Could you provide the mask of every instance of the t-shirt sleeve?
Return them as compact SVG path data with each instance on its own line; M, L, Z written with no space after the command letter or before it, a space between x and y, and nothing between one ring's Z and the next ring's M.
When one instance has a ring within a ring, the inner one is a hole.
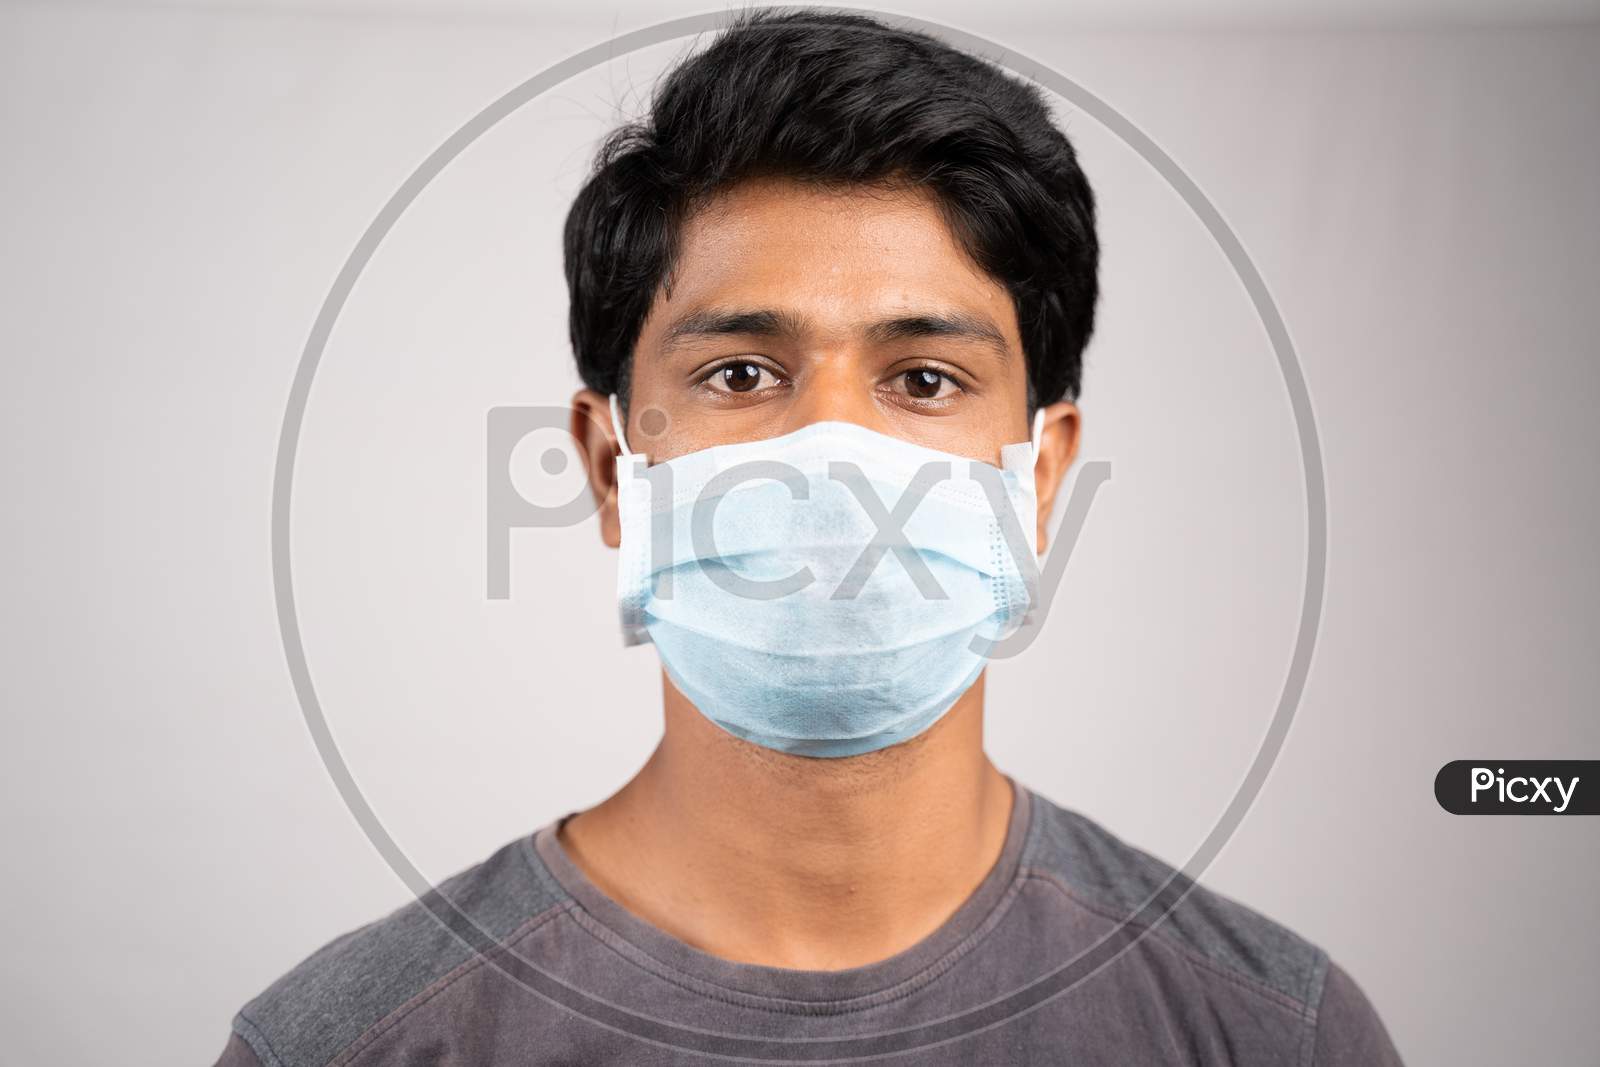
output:
M1313 1067L1402 1067L1402 1062L1382 1021L1371 1003L1350 975L1336 963L1329 962L1316 1024Z
M214 1067L263 1067L262 1063L251 1048L238 1033L232 1033L226 1045Z

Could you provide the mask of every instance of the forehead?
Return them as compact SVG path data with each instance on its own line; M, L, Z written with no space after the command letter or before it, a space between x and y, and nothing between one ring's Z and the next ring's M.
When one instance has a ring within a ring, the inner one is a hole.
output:
M955 310L984 314L1014 343L1020 344L1013 303L1007 290L970 257L950 229L935 193L901 184L828 186L783 179L752 179L720 193L689 215L680 233L675 262L645 326L658 325L666 312L680 313L709 305L783 306L817 323L836 325L910 311Z

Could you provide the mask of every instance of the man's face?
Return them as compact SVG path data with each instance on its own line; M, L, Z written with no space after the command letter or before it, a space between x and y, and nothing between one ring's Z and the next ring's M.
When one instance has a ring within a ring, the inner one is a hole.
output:
M821 420L844 421L954 454L998 464L1002 445L1028 440L1027 371L1014 305L1005 287L975 264L955 240L932 193L898 186L827 188L772 178L740 183L691 216L682 228L678 259L645 320L633 355L626 430L630 447L656 462L716 445L779 436ZM594 439L606 421L604 398L585 390L576 399L575 425L602 508L607 543L617 543L609 467L609 442ZM1065 402L1048 408L1047 458L1038 471L1041 523L1076 443L1077 410Z

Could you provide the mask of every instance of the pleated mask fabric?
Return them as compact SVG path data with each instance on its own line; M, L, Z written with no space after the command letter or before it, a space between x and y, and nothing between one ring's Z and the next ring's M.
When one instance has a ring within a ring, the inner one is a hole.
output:
M1002 447L1000 466L949 454L846 422L818 422L776 438L716 446L653 465L628 450L614 397L613 418L624 451L616 460L621 537L617 593L625 644L654 643L669 678L702 714L732 734L780 752L840 758L880 749L915 736L935 723L975 681L986 663L989 645L1017 629L1037 591L1035 462L1041 419L1035 418L1034 440Z

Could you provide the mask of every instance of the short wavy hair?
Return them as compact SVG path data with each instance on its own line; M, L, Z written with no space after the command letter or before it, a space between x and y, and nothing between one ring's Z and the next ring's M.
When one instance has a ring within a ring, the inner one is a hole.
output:
M743 15L703 50L682 61L659 84L646 117L613 131L598 153L593 173L571 206L564 232L565 270L570 293L570 335L581 378L596 391L626 393L633 350L657 290L669 276L683 220L698 204L745 178L778 176L830 184L904 181L935 192L952 232L975 262L1004 285L1013 298L1027 362L1029 407L1077 397L1098 294L1095 200L1068 138L1055 125L1038 88L930 36L850 13L768 10Z

